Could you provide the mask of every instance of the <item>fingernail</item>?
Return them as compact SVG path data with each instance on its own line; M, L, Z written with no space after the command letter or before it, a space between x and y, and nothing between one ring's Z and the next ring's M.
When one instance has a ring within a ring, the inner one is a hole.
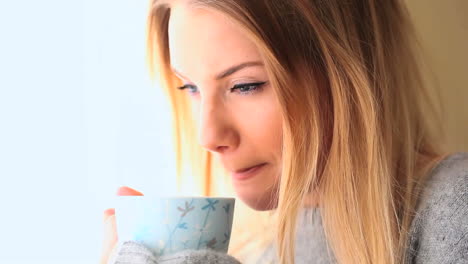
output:
M117 195L120 196L142 196L144 195L140 192L131 188L126 186L121 186L117 191Z
M113 215L115 215L115 209L113 208L109 208L105 210L103 214L104 215L103 217L104 221L109 217Z

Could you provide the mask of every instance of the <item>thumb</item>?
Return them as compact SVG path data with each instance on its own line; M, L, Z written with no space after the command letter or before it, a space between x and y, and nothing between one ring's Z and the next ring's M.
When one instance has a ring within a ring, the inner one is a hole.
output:
M105 234L104 241L105 245L109 245L110 246L116 244L118 238L117 235L116 225L115 210L114 208L110 208L104 211L104 220L103 218L104 226L104 236ZM143 196L143 194L142 193L131 188L126 186L121 186L117 191L117 195L120 196Z
M103 247L102 245L101 259L100 264L104 264L108 263L108 261L117 244L117 234L116 230L115 211L113 208L108 208L110 209L105 210L103 220L104 228Z
M105 209L103 217L104 231L103 246L101 255L101 259L100 264L106 264L110 260L115 253L116 248L117 244L118 238L116 227L115 208L110 208L106 210ZM126 186L123 186L118 189L116 194L119 196L143 196L143 194L138 191Z

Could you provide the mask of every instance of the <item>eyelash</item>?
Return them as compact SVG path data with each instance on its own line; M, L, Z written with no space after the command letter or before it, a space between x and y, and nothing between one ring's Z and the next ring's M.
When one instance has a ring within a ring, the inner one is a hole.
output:
M266 82L256 82L254 83L243 83L234 85L233 87L229 89L232 92L236 90L237 90L241 91L238 93L241 95L246 95L255 93L259 91ZM185 84L185 85L178 87L177 88L181 90L188 89L193 89L197 87L194 85L189 84ZM243 91L239 90L248 87L254 87L254 88L247 91L241 92ZM193 95L197 92L194 92L189 90L189 94Z

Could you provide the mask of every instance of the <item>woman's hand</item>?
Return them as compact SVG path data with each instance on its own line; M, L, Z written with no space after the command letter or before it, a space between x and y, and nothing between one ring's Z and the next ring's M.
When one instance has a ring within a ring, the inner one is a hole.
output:
M116 227L115 212L114 208L110 208L104 211L104 220L103 218L104 225L104 229L103 244L100 262L100 264L107 264L110 258L115 252L114 252L116 248L118 239ZM125 186L119 188L117 192L117 196L142 196L144 195L140 192Z

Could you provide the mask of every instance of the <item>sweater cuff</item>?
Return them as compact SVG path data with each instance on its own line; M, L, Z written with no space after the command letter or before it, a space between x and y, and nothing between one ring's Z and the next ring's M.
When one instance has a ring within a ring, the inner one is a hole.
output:
M241 264L238 260L226 254L212 250L202 249L204 250L185 250L174 254L162 256L157 259L150 250L140 243L133 241L124 241L119 247L115 259L109 263L116 264L216 264Z
M159 264L156 258L150 250L140 243L133 241L125 241L118 246L114 259L109 262L109 264Z

